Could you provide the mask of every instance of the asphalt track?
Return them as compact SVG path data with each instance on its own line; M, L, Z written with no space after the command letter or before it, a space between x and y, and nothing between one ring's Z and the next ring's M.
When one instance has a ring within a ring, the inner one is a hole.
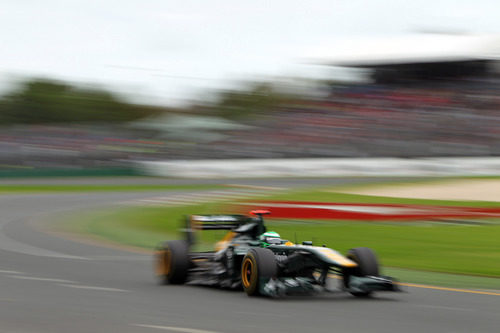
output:
M358 299L340 291L312 297L293 297L275 300L249 297L240 292L193 286L157 286L152 273L152 262L149 256L102 247L91 246L56 237L39 231L34 226L38 220L47 218L56 212L89 210L99 206L154 195L158 193L100 193L79 194L32 194L0 196L0 332L46 333L87 332L185 332L190 333L289 332L499 332L500 293L475 294L458 291L407 287L404 293L380 293L369 299Z

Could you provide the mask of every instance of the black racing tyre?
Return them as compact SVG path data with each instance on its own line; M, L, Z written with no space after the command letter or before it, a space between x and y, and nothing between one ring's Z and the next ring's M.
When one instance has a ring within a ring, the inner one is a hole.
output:
M358 248L354 248L349 250L346 257L357 263L358 265L357 267L343 270L343 278L344 286L348 287L349 283L349 279L352 275L361 277L366 276L379 276L379 266L377 258L373 250L369 248L363 247ZM371 294L371 292L350 292L355 296L363 297Z
M167 241L160 245L155 254L156 275L157 275L161 284L184 284L187 278L189 265L189 247L187 242L182 240L175 240L171 241Z
M353 248L348 251L347 257L357 263L358 265L354 271L354 275L359 276L379 276L379 266L377 258L373 250L369 248L363 247Z
M246 292L248 296L256 296L260 294L259 288L261 281L267 281L271 278L276 277L278 269L274 254L271 250L263 248L252 248L245 256L243 259L241 269L241 280L244 291Z

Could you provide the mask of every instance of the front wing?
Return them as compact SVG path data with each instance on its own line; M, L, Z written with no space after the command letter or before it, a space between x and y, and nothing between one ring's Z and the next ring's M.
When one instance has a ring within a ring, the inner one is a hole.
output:
M264 280L260 280L260 294L265 296L274 297L278 297L287 295L308 294L312 294L330 290L316 283L314 279L303 277L296 277L294 278L288 277L277 278ZM377 291L401 291L396 283L391 277L369 276L360 277L356 276L350 276L348 285L344 289L354 294L358 293L361 294L369 293Z

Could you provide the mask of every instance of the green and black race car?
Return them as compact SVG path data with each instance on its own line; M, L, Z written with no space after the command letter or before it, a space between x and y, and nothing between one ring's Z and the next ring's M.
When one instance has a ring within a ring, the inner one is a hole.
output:
M155 254L156 274L164 284L181 284L186 283L215 285L226 288L243 288L249 296L259 295L275 297L285 295L311 293L330 290L327 286L328 278L334 275L341 277L341 288L356 296L367 296L376 291L399 291L397 285L392 278L379 275L379 264L372 249L362 247L350 249L346 256L326 247L313 246L311 242L304 242L300 245L281 239L276 232L266 232L263 217L269 211L251 211L250 216L242 215L192 215L186 218L185 240L167 241L160 245ZM194 252L190 250L196 242L196 230L228 230L226 236L216 244L214 252Z

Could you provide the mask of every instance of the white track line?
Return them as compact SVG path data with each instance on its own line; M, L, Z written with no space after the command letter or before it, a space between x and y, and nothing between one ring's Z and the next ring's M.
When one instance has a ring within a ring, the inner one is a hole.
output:
M11 270L0 270L0 273L15 274L23 274L25 273L17 271Z
M51 278L45 278L26 276L10 275L6 275L9 277L19 279L27 280L42 281L50 282L69 283L76 283L73 281L61 279Z
M191 205L206 202L229 200L233 200L237 198L248 198L262 195L270 190L248 188L248 189L244 188L242 189L216 190L207 192L187 193L174 196L160 196L124 202L124 203L129 204L163 205L169 206L182 205Z
M132 326L157 329L163 330L167 330L176 332L189 333L220 333L220 332L204 330L188 328L181 327L163 326L154 325L138 324L132 324Z
M95 290L102 291L123 292L131 292L128 290L121 289L115 288L102 287L94 286L82 285L74 284L58 284L58 285L66 287L74 288L79 289Z
M227 184L224 186L230 187L241 188L245 189L245 188L249 189L262 190L271 190L269 191L278 190L284 190L288 188L278 187L261 186L255 185L237 184Z
M13 222L15 221L8 221L0 226L0 249L8 251L36 256L48 257L69 259L73 259L86 260L86 258L77 256L69 255L62 253L42 248L37 247L24 243L20 242L9 237L3 232L4 227L9 223Z

